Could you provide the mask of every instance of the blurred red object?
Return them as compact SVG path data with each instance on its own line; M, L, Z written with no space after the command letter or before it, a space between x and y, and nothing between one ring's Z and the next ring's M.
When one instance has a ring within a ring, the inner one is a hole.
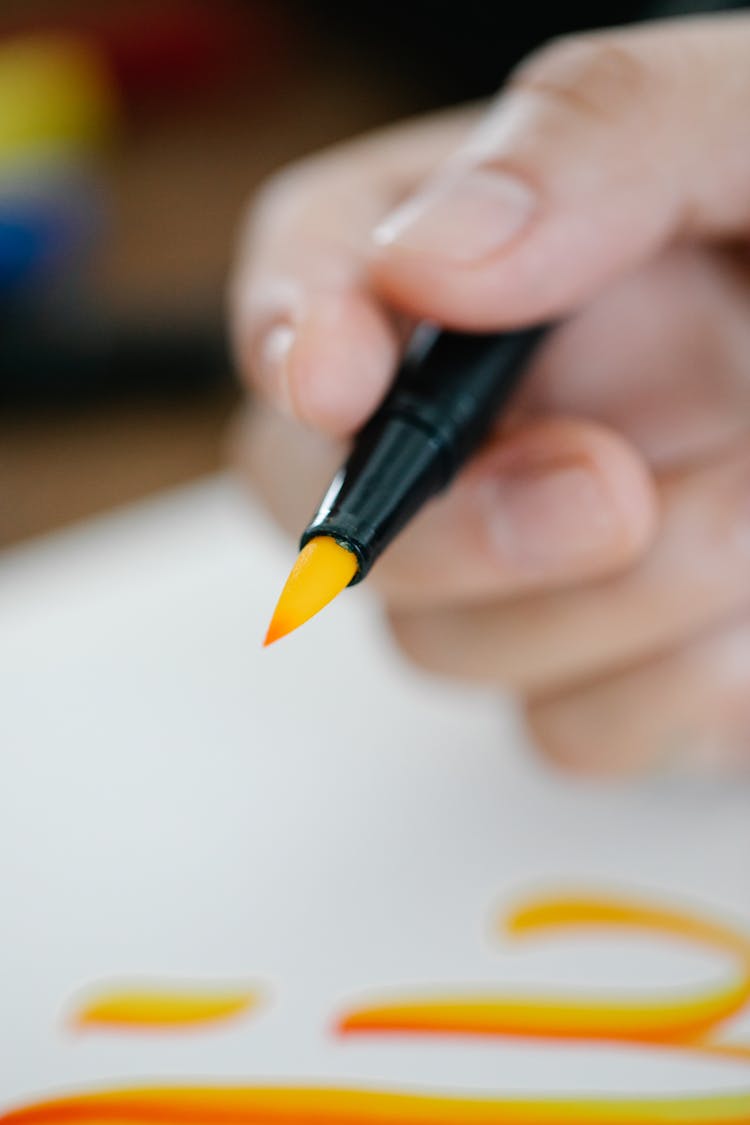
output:
M205 96L242 75L244 85L263 84L273 79L284 66L286 37L283 15L265 3L233 0L118 0L105 4L72 1L63 5L0 17L0 38L21 33L65 32L80 35L93 42L103 53L127 105Z

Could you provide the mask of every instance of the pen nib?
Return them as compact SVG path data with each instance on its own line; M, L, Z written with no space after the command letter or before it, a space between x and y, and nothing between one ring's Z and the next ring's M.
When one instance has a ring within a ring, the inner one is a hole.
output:
M320 536L311 540L301 551L281 594L263 644L268 646L303 624L327 605L350 583L358 568L356 555L328 536Z

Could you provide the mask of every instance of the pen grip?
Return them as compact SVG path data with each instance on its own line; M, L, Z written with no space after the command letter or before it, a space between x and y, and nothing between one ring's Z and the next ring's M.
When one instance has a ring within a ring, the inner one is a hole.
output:
M547 330L541 327L511 333L471 335L440 331L419 342L407 357L390 392L379 409L355 439L349 458L337 475L301 539L301 548L318 535L329 535L358 556L358 571L351 584L361 581L379 555L428 500L444 489L490 432L496 418L521 379L525 364Z
M547 332L546 327L535 327L512 332L485 334L470 334L444 331L436 332L427 343L406 359L392 390L373 420L373 426L385 415L405 417L429 432L443 448L447 462L447 483L488 434L499 412L506 404L520 381L532 353Z

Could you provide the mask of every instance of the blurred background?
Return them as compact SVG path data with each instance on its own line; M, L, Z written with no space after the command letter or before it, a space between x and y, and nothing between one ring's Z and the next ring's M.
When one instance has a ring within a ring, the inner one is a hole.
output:
M242 209L261 179L287 161L395 118L492 92L517 59L548 36L580 27L623 22L649 12L632 4L580 5L526 5L522 13L490 0L462 0L462 4L256 2L252 0L75 0L2 2L0 30L0 547L203 474L222 465L225 426L238 398L226 345L223 308L226 279ZM712 7L686 2L659 6L668 13Z

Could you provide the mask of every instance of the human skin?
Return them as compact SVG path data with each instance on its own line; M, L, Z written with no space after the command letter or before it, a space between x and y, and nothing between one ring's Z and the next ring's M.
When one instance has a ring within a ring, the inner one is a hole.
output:
M421 317L463 330L498 330L553 319L561 321L533 363L514 409L448 492L424 511L381 559L368 581L381 595L395 638L409 657L436 673L503 686L520 699L537 745L555 762L577 772L615 776L682 760L695 768L738 770L750 763L750 158L750 16L733 14L592 33L554 42L523 63L493 104L451 111L406 123L304 160L270 179L251 206L231 286L231 318L238 365L257 398L235 431L236 459L281 524L296 535L304 526L350 438L387 391L411 325Z

